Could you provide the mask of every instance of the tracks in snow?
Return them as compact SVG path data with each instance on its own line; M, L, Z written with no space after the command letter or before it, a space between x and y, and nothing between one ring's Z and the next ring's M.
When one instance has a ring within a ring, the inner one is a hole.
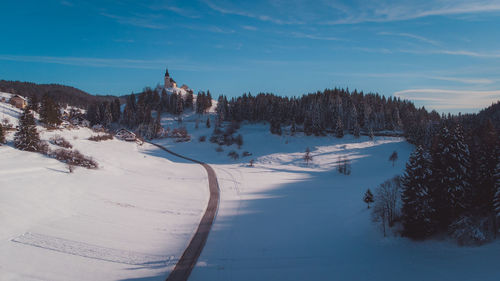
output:
M203 162L189 158L174 152L160 145L153 143L149 143L173 155L192 162L199 164L204 167L208 175L210 196L209 201L204 214L199 224L197 229L188 246L183 253L173 270L167 278L166 281L186 281L194 267L203 249L214 221L220 201L220 192L217 179L215 172L211 166Z

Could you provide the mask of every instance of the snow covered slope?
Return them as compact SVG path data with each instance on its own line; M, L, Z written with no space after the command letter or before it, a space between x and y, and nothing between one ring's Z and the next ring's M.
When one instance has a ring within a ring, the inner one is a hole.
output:
M11 145L13 132L8 135L9 145L0 146L0 280L115 280L153 276L158 280L163 280L184 250L200 219L208 198L206 173L200 165L170 162L175 158L147 144L142 145L116 140L93 142L86 139L95 133L88 129L42 132L42 138L46 140L57 134L64 137L83 154L92 156L99 164L99 170L77 168L71 175L63 163L40 154L16 150Z
M372 141L365 137L356 139L349 135L341 139L330 137L278 136L269 134L269 125L257 124L244 124L238 132L243 135L244 141L242 148L223 146L224 152L216 152L217 145L198 141L198 137L204 135L209 137L214 128L206 128L204 122L199 122L199 128L195 130L196 116L187 114L183 118L183 124L193 136L190 143L174 143L169 140L161 140L157 142L188 156L212 163L217 173L222 191L219 213L197 267L193 271L190 280L407 280L498 280L500 272L496 264L500 243L496 242L479 248L465 248L457 246L453 241L436 241L416 242L393 236L384 238L381 229L371 221L370 213L362 199L367 188L373 189L387 179L402 173L407 159L413 148L401 138L377 137ZM352 160L352 172L350 176L339 174L336 170L337 160L343 156ZM230 160L226 154L233 149L241 155L243 151L252 152L253 156ZM313 162L306 166L303 159L304 151L308 146L311 150ZM397 151L400 157L394 168L388 159L393 151ZM164 123L172 128L179 125L169 117L164 117ZM249 159L255 159L255 167L248 167ZM206 120L206 116L198 118Z

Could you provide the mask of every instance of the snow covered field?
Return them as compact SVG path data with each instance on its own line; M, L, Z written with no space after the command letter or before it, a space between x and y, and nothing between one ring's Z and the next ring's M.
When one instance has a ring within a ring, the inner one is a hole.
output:
M238 132L243 135L244 143L242 148L223 146L224 152L216 152L217 145L208 142L213 129L205 126L206 116L199 118L199 128L195 129L195 115L189 114L182 119L193 139L185 143L176 143L169 138L155 141L181 154L213 164L221 189L221 203L216 221L197 265L189 280L499 280L500 273L495 259L500 251L500 242L474 248L460 247L449 241L414 242L400 237L383 237L380 227L370 221L370 213L361 199L367 188L374 189L386 179L402 173L406 161L413 148L401 138L377 137L373 142L366 137L355 139L349 135L341 139L332 137L278 136L269 134L269 126L264 124L244 124ZM116 140L95 143L87 140L92 133L88 128L70 131L44 132L41 137L47 139L56 134L62 135L84 154L94 157L101 166L98 170L77 169L70 175L64 164L39 154L19 151L7 145L0 148L0 280L164 280L189 241L206 205L208 194L206 175L202 167L171 156L150 145L141 146ZM348 176L336 172L337 161L342 157L352 159L352 173ZM175 128L180 124L171 117L165 116L162 120L165 127ZM306 166L303 157L308 146L314 160ZM394 168L388 158L396 150L400 157ZM4 114L14 122L20 111L13 109ZM240 154L239 160L232 160L226 155L233 150ZM207 142L198 142L199 136L206 136ZM251 152L251 156L241 157L243 151ZM247 166L251 158L255 160L254 167Z
M20 151L8 145L0 146L0 280L116 280L136 278L151 275L166 276L184 250L200 219L208 198L206 173L200 165L175 163L168 160L171 156L157 150L147 143L142 146L117 140L94 142L86 139L94 132L88 129L42 132L42 138L46 140L56 134L63 136L77 149L84 154L92 156L101 165L97 171L78 168L71 175L63 163L40 154ZM7 139L12 140L12 132Z
M499 242L476 248L459 247L452 241L436 241L416 242L400 237L384 237L378 225L372 223L370 213L362 199L367 188L374 190L378 184L402 172L413 147L400 138L377 137L371 142L366 136L356 140L349 135L340 140L333 137L276 136L270 134L268 125L243 125L239 132L244 136L244 144L240 150L234 144L230 147L223 146L225 152L215 152L216 144L197 142L200 135L210 136L213 128L207 129L202 121L197 129L193 128L195 123L189 116L184 116L184 123L193 137L191 143L174 143L166 139L159 142L183 154L211 163L216 170L222 191L221 204L215 224L197 266L193 271L190 280L498 280L500 275L496 262L500 248ZM352 173L349 177L336 172L337 161L342 155L352 159ZM252 156L230 161L227 155L230 150L252 152ZM303 159L306 146L312 150L313 162L306 166ZM394 168L388 158L393 151L397 151L400 157ZM174 120L164 118L165 126L176 127ZM249 159L255 159L255 167L248 167Z

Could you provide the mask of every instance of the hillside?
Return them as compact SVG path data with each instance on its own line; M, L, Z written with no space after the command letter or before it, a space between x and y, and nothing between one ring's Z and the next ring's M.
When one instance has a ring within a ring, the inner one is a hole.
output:
M148 144L139 145L114 139L100 142L88 141L89 136L98 134L87 128L48 131L39 126L42 140L48 140L57 135L62 136L83 154L90 156L99 163L99 170L77 168L70 174L65 164L41 154L16 150L12 144L13 132L7 133L8 144L0 146L0 235L0 280L115 280L153 275L166 276L184 249L197 225L208 197L206 174L198 165L171 162L171 156ZM8 104L0 103L1 108L9 122L16 125L20 110L13 108Z
M88 105L95 102L109 101L116 97L112 96L95 96L76 88L69 86L57 84L38 84L30 82L12 81L0 80L0 92L6 92L14 94L18 94L27 98L36 96L38 100L41 100L42 96L47 93L58 103L83 108L87 108Z

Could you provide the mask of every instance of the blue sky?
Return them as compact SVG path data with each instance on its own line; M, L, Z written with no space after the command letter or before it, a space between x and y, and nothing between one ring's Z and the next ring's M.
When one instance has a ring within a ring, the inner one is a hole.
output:
M209 89L212 93L233 96L245 93L271 92L282 95L297 95L333 87L345 87L411 99L418 105L444 112L474 112L500 99L500 1L461 0L417 1L348 1L266 0L244 1L205 0L185 1L158 1L106 0L98 1L5 1L1 3L0 79L65 84L77 87L94 94L127 94L162 82L166 66L179 84L185 83L197 91Z

